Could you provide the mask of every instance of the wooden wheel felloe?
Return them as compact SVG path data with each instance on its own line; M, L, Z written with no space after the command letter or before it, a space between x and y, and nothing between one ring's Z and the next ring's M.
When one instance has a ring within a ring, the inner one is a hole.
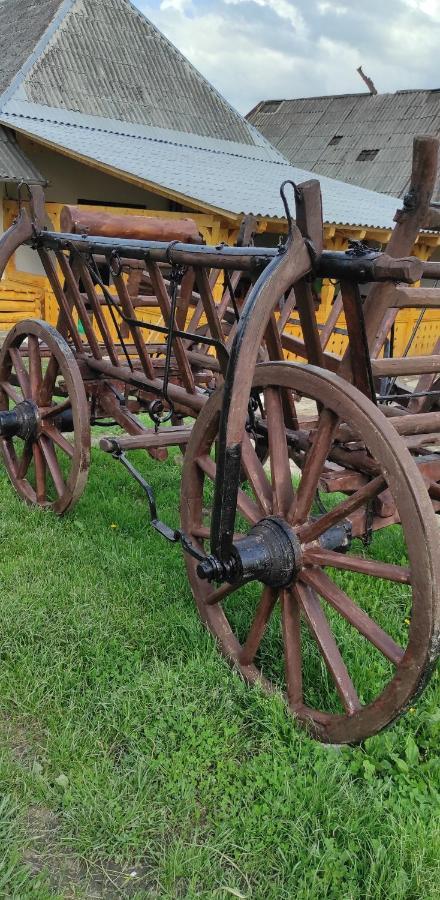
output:
M53 327L39 320L23 321L15 326L7 337L0 353L0 445L5 465L10 479L20 497L30 504L45 507L61 516L80 498L86 484L90 459L90 437L89 410L84 386L78 365L72 352L65 340Z
M319 740L337 743L355 743L383 729L403 712L426 684L438 653L440 625L438 526L423 480L399 435L371 402L345 381L318 368L282 363L268 364L256 368L253 385L259 391L264 411L258 427L268 435L269 459L263 467L248 435L244 435L242 458L248 481L239 493L234 546L260 522L280 521L291 531L296 548L295 571L287 587L277 588L257 581L216 587L198 578L196 560L186 557L189 578L199 611L223 652L249 682L258 681L267 689L283 689L291 711ZM222 398L221 389L210 400L196 421L186 455L183 473L181 510L183 530L199 548L209 552L210 517L216 468L215 453ZM371 474L347 497L333 492L325 497L326 513L315 505L323 474L341 446L334 435L340 424L349 422L369 452ZM381 545L374 536L368 551L360 539L368 524L370 512L384 495L394 503L396 525L380 534L399 565L383 562L380 557ZM286 393L308 398L307 423L295 430L284 425ZM350 522L354 537L347 552L338 545L338 532ZM293 468L292 456L301 468Z

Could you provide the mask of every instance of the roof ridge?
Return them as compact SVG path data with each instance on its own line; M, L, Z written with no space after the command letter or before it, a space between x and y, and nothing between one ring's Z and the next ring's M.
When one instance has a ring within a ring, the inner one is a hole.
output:
M440 92L440 87L438 88L414 88L380 92L373 94L363 91L321 95L315 95L303 97L288 97L280 99L276 98L269 98L260 101L246 114L246 118L257 112L261 112L267 103L294 103L315 100L329 100L368 97L380 99L386 97L393 97L400 95L422 93L428 94Z
M47 45L50 39L56 31L77 0L59 0L59 4L58 9L25 61L13 78L10 84L0 96L0 110L8 102L12 99L19 89L25 78Z

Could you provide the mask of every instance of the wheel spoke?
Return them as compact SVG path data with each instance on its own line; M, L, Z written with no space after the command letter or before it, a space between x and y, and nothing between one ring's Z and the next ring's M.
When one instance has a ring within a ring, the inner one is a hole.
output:
M312 587L355 628L386 657L395 665L399 665L404 655L404 650L373 620L341 589L331 580L325 572L317 569L305 569L301 575L302 580Z
M207 605L212 606L216 605L225 599L241 587L242 587L242 582L237 584L225 584L220 587L212 592L208 597L206 601Z
M75 451L74 447L56 427L46 424L44 428L44 434L52 440L69 458L73 458Z
M312 444L307 453L297 494L289 510L288 519L295 524L304 520L309 513L317 491L320 477L333 442L333 436L339 420L337 416L330 410L324 409L321 413Z
M18 480L24 479L26 475L33 457L32 441L26 441L23 448L23 452L21 458L19 459L16 471L16 476Z
M59 365L56 357L52 355L50 358L41 386L40 393L40 405L44 407L49 406L53 396L56 381L59 371Z
M36 489L37 503L43 503L46 501L46 465L42 450L38 443L33 443L33 453L35 472Z
M40 414L42 419L48 419L55 417L72 408L72 404L70 399L68 399L61 404L53 406L49 409L41 411Z
M64 480L56 455L53 445L45 435L41 435L38 442L41 449L58 495L60 497L64 494L66 487Z
M17 377L20 387L23 393L24 399L31 399L31 386L28 372L26 370L19 350L14 347L10 347L9 352Z
M380 493L387 484L382 476L378 476L356 492L350 497L336 506L317 520L306 524L299 529L298 536L301 541L305 543L315 540L323 534L327 530L344 520L347 516L355 511Z
M301 634L300 630L301 624L300 607L297 596L291 591L281 590L281 605L286 677L287 693L290 706L294 708L302 705L303 701L302 670L301 645Z
M408 567L366 559L315 547L311 547L304 550L303 561L305 565L326 566L340 570L350 571L402 584L411 584L411 573Z
M15 388L8 382L4 381L0 383L0 388L16 405L22 402L23 397L20 397Z
M272 511L272 490L262 464L251 442L249 435L245 433L242 446L242 465L257 502L260 507L264 515L270 515Z
M279 390L273 387L267 387L264 392L267 423L271 470L273 498L273 512L285 516L294 501L294 495L286 435L283 405Z
M297 594L311 631L320 649L327 667L346 712L352 714L361 709L361 704L338 647L318 598L312 589L306 585L298 582L294 589Z
M38 339L36 335L28 335L29 374L31 395L33 399L38 402L42 380L42 370L39 343Z
M250 498L241 490L239 490L237 504L238 509L247 520L253 525L261 519L261 513L254 501ZM202 455L197 458L197 464L202 471L214 482L216 477L216 464L208 455Z
M240 654L240 664L246 666L252 664L260 645L268 624L270 618L278 598L278 592L273 588L266 586L263 591L256 615L253 621L245 643Z

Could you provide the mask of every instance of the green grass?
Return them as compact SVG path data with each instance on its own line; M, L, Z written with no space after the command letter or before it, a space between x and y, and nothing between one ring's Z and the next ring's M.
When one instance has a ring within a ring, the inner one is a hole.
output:
M95 451L90 481L82 501L64 521L22 506L0 474L0 603L2 630L0 649L0 896L16 898L109 897L212 898L243 897L255 900L399 898L429 900L440 897L440 728L438 672L415 710L391 730L356 749L323 748L310 740L289 718L280 699L245 686L220 657L194 610L180 549L167 544L148 526L146 504L138 488L114 461ZM177 524L181 469L172 461L144 465L157 491L160 513L167 522ZM377 538L377 553L391 561L402 562L397 529ZM397 636L404 614L398 594L375 599L387 621L387 607L397 610L394 628ZM371 691L381 674L370 664ZM370 665L360 656L359 669Z

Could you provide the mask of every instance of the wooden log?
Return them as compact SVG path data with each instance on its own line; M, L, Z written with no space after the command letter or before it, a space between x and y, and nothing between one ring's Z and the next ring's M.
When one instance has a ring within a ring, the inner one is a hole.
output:
M84 234L96 236L125 238L138 240L179 241L186 243L202 243L202 238L193 220L185 218L181 219L168 219L157 217L131 216L118 216L103 212L92 211L73 206L64 206L61 212L60 221L61 231L73 234Z
M424 267L423 274L425 278L436 280L440 279L440 261L428 261L424 263Z

